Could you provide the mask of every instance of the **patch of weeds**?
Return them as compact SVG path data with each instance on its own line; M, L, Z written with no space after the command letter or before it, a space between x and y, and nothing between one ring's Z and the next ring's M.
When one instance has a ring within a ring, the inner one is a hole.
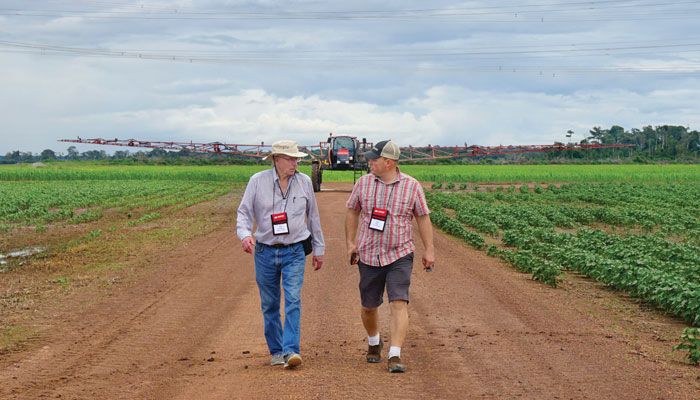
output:
M148 233L147 236L153 239L170 240L172 240L176 235L176 233L174 229L159 229Z
M34 333L32 329L26 327L11 325L3 327L0 327L0 352L11 350L15 348L20 344L30 338Z
M150 221L156 219L161 218L161 214L159 213L149 213L151 214L146 214L136 220L128 222L128 226L133 226L142 223Z
M696 365L700 364L700 328L685 328L681 336L681 343L673 347L673 350L687 350L688 352L687 358L691 364Z
M9 232L13 229L13 225L8 224L0 223L0 233L5 233Z
M443 185L442 182L436 182L432 184L431 188L434 189L441 189Z
M103 215L102 210L98 209L93 209L74 216L67 221L70 224L77 224L90 222L95 221L101 219Z
M62 209L55 211L51 211L41 217L41 221L46 222L54 222L64 220L73 217L73 211L68 209Z
M40 233L45 233L47 230L48 229L46 225L40 224L35 226L35 232Z
M92 263L94 264L90 264L83 266L84 271L85 270L120 270L124 268L124 265L123 265L119 263Z
M57 284L61 286L64 290L67 290L69 288L70 284L70 279L67 277L59 277L55 279L52 282Z
M59 252L77 248L81 246L85 246L85 243L90 241L101 236L103 232L99 229L95 229L80 238L74 239L63 245L57 248Z
M88 233L84 238L88 240L96 238L101 236L102 234L102 232L99 228Z

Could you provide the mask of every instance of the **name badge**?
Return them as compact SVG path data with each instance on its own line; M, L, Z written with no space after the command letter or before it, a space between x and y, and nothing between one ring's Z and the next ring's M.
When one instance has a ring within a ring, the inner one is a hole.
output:
M388 215L388 210L374 207L372 211L371 217L369 225L369 228L376 231L383 232L385 228L386 222Z
M288 225L287 212L281 212L283 213L272 214L271 217L273 232L274 235L284 235L289 234L289 229Z

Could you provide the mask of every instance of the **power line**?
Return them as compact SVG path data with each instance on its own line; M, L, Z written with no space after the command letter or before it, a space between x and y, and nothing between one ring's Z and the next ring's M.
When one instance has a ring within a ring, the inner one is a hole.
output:
M97 54L115 54L120 55L142 53L168 57L198 57L204 55L218 55L224 57L249 57L254 58L263 55L267 57L276 54L283 55L287 54L302 58L308 57L312 59L316 56L371 57L381 58L386 57L421 57L492 56L496 55L509 56L548 54L559 56L569 54L582 53L586 55L605 54L628 51L637 51L642 50L672 52L677 51L681 52L700 51L700 39L686 43L673 43L658 41L656 45L649 42L622 42L545 45L506 46L502 49L491 46L460 50L452 49L439 50L435 49L374 49L370 51L354 50L286 50L280 51L248 50L234 51L188 50L182 51L175 50L86 48L37 43L0 41L0 46L80 54L88 53Z
M467 70L500 72L547 71L570 72L605 72L609 73L632 72L673 73L700 73L700 63L686 62L680 65L626 67L617 65L587 65L583 64L571 65L536 65L514 64L519 61L499 60L492 65L452 65L440 63L440 60L422 60L421 58L439 56L476 56L473 61L487 61L481 56L492 56L496 54L511 55L528 54L527 50L506 52L470 52L390 55L379 53L370 53L339 57L334 54L322 53L299 55L291 54L291 59L273 54L263 54L229 53L217 55L157 52L149 52L95 48L81 48L43 44L0 41L0 47L7 48L4 52L50 55L70 55L88 57L170 61L192 63L280 66L296 66L325 64L354 66L372 64L378 66L413 57L418 65L405 65L405 69L424 70ZM693 51L689 47L699 47L700 43L688 43L686 44L662 44L579 49L571 49L571 52L590 52L582 55L590 57L592 51L603 51L610 52L617 51L662 49L667 51L671 47L678 47L680 51ZM562 49L530 50L529 54L553 53L565 51Z
M680 6L700 4L700 1L653 2L647 3L608 0L601 1L516 5L487 6L466 8L387 10L341 11L228 11L224 9L218 10L192 11L178 8L144 9L142 5L133 11L110 10L60 9L54 10L32 9L0 9L0 15L27 17L76 17L94 19L201 20L326 20L420 20L426 18L444 18L471 19L475 22L550 22L591 21L579 16L567 16L566 13L585 11L589 14L605 13L594 20L637 20L646 17L661 19L680 19L693 18L700 10L696 8L676 8ZM634 10L616 14L614 9L633 8ZM496 20L479 18L499 16L508 18Z

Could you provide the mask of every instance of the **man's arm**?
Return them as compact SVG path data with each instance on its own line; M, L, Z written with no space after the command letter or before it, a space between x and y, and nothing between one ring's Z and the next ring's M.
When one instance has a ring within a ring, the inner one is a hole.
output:
M422 259L424 269L431 269L434 267L435 259L433 237L433 229L429 214L421 215L415 215L419 230L419 231L425 250Z
M252 235L252 231L254 218L254 208L256 184L252 178L248 184L239 205L237 212L236 224L237 234L240 240L241 240L242 248L246 253L252 254L255 245L255 241Z
M321 226L320 215L316 199L310 179L305 190L307 195L309 198L309 202L307 205L307 214L308 226L313 238L313 247L312 264L315 270L321 269L324 262L325 242Z
M345 231L346 243L348 259L351 259L353 253L357 253L357 249L355 241L359 218L360 210L357 210L348 208L346 212L345 225Z

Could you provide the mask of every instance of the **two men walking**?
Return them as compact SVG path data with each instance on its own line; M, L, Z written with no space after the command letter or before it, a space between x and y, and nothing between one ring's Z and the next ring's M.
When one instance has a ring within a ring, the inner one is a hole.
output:
M398 165L400 154L399 147L391 141L381 141L365 154L372 172L358 179L348 201L345 223L346 242L350 264L357 264L360 277L361 318L368 335L367 362L380 363L383 345L379 333L378 307L383 303L383 294L386 289L391 309L391 344L388 354L388 370L392 372L404 372L406 368L401 359L401 349L408 327L408 307L414 248L412 232L412 218L416 218L425 249L422 260L424 269L429 270L434 266L434 251L429 211L422 188L414 178L400 172ZM255 254L256 280L259 288L264 319L264 330L272 365L284 364L287 369L302 364L299 345L300 323L300 294L304 270L304 243L311 234L314 270L319 270L323 264L324 243L317 206L309 177L296 171L297 160L307 155L298 151L296 143L288 141L274 143L270 155L273 159L274 168L256 174L251 177L238 210L237 233L244 251ZM285 323L283 328L280 319L280 280L285 291ZM252 235L253 222L258 227Z

